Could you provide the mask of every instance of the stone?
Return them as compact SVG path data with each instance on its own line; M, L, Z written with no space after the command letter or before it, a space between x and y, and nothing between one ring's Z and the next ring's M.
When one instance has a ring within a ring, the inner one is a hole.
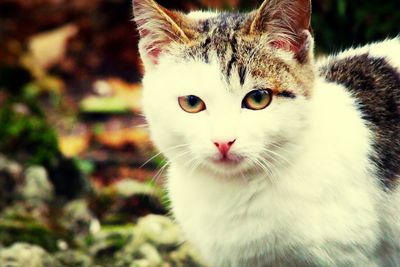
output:
M112 185L99 189L96 193L94 201L101 213L102 223L111 225L122 224L128 221L136 220L139 217L151 213L161 214L166 212L162 202L163 191L159 187L146 183L135 181L131 179L123 179L112 184Z
M84 199L78 199L67 203L63 210L63 214L61 218L60 223L65 229L75 235L80 235L85 236L89 234L90 230L92 224L97 220L90 210L88 204L88 202Z
M54 255L54 257L65 267L89 267L93 266L93 262L91 258L87 255L82 252L73 250L68 250L66 251L59 252Z
M205 267L205 265L199 254L190 244L186 243L184 243L175 251L169 254L168 259L172 266L177 267L184 267L188 266L195 267Z
M138 249L137 258L141 259L145 259L151 266L157 266L161 265L162 261L162 257L161 256L155 247L147 243L145 244L144 244Z
M159 267L155 265L151 265L151 263L145 259L139 259L141 260L136 260L132 261L132 263L128 266L131 267Z
M16 196L16 190L18 182L21 180L22 175L22 167L18 163L11 161L4 156L0 154L0 211L11 204L15 200Z
M36 203L49 202L53 199L54 195L54 188L52 184L48 178L47 172L46 172L45 168L37 166L32 166L27 169L25 173L25 182L22 186L21 190L21 194L25 201L28 201L33 204Z
M0 266L9 267L64 267L52 256L40 247L23 243L17 243L12 246L8 248L2 249L0 252Z
M159 250L165 250L167 251L176 249L179 245L185 241L184 236L181 230L178 225L173 222L170 218L164 216L156 215L149 215L140 219L139 219L137 227L136 232L138 236L143 236L144 239L155 246Z
M153 186L143 183L128 179L125 179L119 182L118 182L113 185L116 194L123 198L128 198L137 195L143 195L152 196L157 198L161 198L161 193L159 189Z
M17 177L21 175L23 169L21 165L14 161L10 160L4 156L0 154L0 172L4 172L8 173L14 177Z
M89 240L89 251L92 256L97 257L111 256L120 250L134 238L134 230L133 232L134 227L131 225L127 225L123 226L114 226L102 227L101 230L91 236Z
M116 267L131 267L136 266L167 267L171 266L184 267L188 266L199 267L204 267L198 254L191 246L184 242L184 236L178 225L173 222L173 220L168 217L156 215L149 215L140 219L134 230L134 238L127 243L122 250L116 254Z

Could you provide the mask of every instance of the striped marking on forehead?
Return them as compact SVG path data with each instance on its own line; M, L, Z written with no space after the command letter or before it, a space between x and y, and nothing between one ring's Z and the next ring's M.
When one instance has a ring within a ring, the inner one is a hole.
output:
M196 60L200 60L208 64L211 61L216 59L221 71L221 77L229 84L232 82L238 82L243 88L248 77L252 77L259 82L259 86L268 86L272 90L274 94L290 98L295 98L296 94L309 95L305 89L307 86L301 77L301 73L293 69L276 55L276 51L266 44L268 43L263 36L250 36L246 30L252 18L247 14L239 14L224 13L214 17L199 21L198 29L200 33L199 38L195 41L185 50L187 58Z
M240 44L237 37L242 34L242 30L249 21L248 15L237 13L222 13L217 16L202 21L200 27L200 31L203 38L200 42L190 47L189 52L190 57L202 60L206 63L210 63L210 58L215 55L220 63L223 76L224 76L228 82L232 74L233 69L237 69L241 85L243 85L245 81L246 71L243 60L238 57L239 50L243 50L243 48L239 49Z

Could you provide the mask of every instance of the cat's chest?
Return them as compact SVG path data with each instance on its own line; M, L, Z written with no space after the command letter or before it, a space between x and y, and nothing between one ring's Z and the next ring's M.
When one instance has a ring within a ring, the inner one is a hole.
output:
M305 213L315 212L315 206L311 207L309 201L300 201L288 195L292 192L283 192L272 187L267 181L243 185L231 183L214 183L205 177L196 177L196 179L179 179L179 173L170 173L169 186L170 196L172 200L174 213L186 232L190 234L190 239L210 249L222 249L227 248L231 251L237 249L243 251L250 247L253 253L257 253L257 247L264 251L270 247L272 251L279 247L294 245L300 239L298 233L306 233L302 227L308 224ZM248 187L243 190L243 186Z
M308 248L317 247L322 244L332 242L345 242L349 238L357 239L357 235L349 237L349 233L356 233L362 229L374 229L378 226L374 218L374 200L369 201L364 195L370 187L366 182L364 186L341 183L337 183L337 177L343 177L343 173L325 172L323 179L320 174L313 172L298 172L303 176L280 177L280 182L273 186L264 182L242 184L216 182L207 177L188 177L178 169L171 168L169 175L168 187L173 206L173 211L188 237L203 253L209 257L216 256L215 260L222 259L235 262L250 262L245 266L261 266L256 262L271 262L268 266L274 266L273 262L280 260L282 254L287 260L289 254L294 256L288 260L300 261L309 253ZM236 266L222 263L214 266Z
M170 193L173 203L174 213L187 235L188 239L196 245L209 262L213 263L213 266L245 266L260 267L275 266L274 262L282 262L282 259L297 261L297 256L293 255L293 259L287 256L292 254L294 247L299 254L306 254L300 251L305 247L311 238L303 236L309 230L301 229L307 224L300 215L302 208L289 207L280 202L276 196L266 193L261 187L248 190L249 194L239 195L235 193L226 195L228 184L223 192L221 187L211 191L210 195L200 190L200 185L176 188L172 181L170 185ZM246 265L234 265L239 262ZM303 266L299 264L295 266Z

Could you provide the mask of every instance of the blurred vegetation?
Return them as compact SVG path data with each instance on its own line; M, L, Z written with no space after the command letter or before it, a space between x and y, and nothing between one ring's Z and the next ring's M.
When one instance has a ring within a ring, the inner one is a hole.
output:
M348 47L385 39L389 37L394 37L400 34L400 12L397 11L400 9L400 1L396 0L387 0L383 1L375 0L366 1L356 0L315 0L313 3L313 19L312 23L316 40L317 50L325 52L335 52Z
M57 138L54 130L47 124L44 114L36 97L29 91L30 75L22 69L6 70L8 69L0 69L0 88L8 88L7 93L9 97L5 98L0 109L0 147L0 151L4 154L17 156L20 160L27 161L30 165L34 164L50 166L58 154ZM26 83L26 85L19 85L16 83Z

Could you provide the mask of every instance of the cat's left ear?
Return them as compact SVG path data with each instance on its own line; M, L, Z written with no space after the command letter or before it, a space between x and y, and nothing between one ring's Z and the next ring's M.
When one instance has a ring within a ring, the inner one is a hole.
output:
M192 23L185 15L179 12L171 11L159 5L153 0L133 0L134 20L137 24L140 36L139 48L142 60L146 69L151 68L158 64L158 60L161 54L168 52L168 51L173 43L188 43L193 36Z
M294 53L297 60L301 63L305 63L312 59L313 51L313 39L311 35L311 0L265 0L261 6L253 15L249 30L249 34L268 34L270 44L277 48L288 50Z

